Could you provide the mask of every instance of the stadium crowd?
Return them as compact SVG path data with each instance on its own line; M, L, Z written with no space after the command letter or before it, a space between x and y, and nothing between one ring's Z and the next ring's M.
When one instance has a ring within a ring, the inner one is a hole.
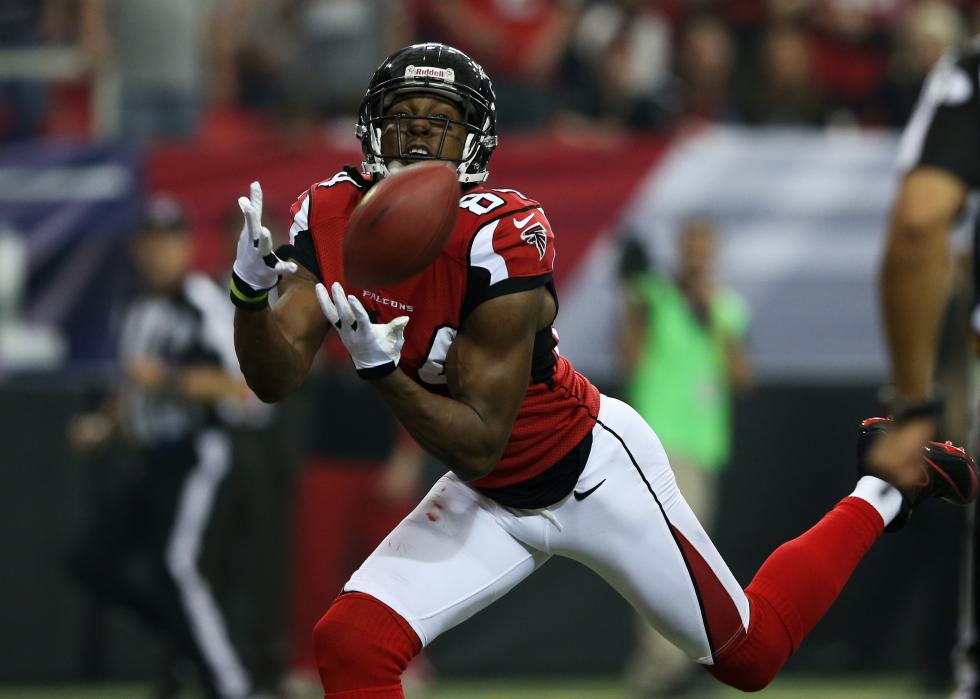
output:
M944 49L977 31L980 4L972 0L349 0L175 0L171 2L96 0L9 0L0 7L0 48L73 47L84 66L76 80L36 81L0 68L0 140L84 132L90 121L87 95L97 75L118 76L121 133L142 140L155 137L183 138L243 123L275 123L288 132L351 115L363 93L362 66L375 64L392 49L418 39L444 41L467 51L495 76L502 129L513 130L555 125L573 128L616 125L639 129L663 129L707 121L753 124L900 126L907 120L924 77Z

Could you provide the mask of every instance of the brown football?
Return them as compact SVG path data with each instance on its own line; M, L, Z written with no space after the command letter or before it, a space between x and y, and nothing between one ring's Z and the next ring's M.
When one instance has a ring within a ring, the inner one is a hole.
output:
M438 256L448 241L456 222L461 192L456 171L444 162L428 161L408 166L384 178L371 188L352 213L345 230L343 253L344 274L348 282L361 288L386 287L399 283L419 273Z

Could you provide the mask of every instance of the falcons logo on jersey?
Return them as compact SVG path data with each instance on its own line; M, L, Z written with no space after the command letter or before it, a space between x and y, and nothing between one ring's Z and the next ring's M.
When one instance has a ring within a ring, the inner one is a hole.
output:
M547 245L547 234L544 228L541 224L536 224L521 233L521 239L528 244L536 247L539 255L539 260L543 259Z

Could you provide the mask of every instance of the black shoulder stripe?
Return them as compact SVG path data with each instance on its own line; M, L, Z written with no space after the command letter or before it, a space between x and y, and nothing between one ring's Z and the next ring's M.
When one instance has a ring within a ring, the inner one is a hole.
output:
M303 265L307 269L314 274L317 279L323 282L323 278L317 258L312 236L309 230L299 231L294 237L294 240L289 251L289 257Z
M465 320L480 304L497 297L529 290L542 286L552 289L552 273L526 277L510 277L491 286L489 282L489 274L485 269L471 267L468 272L467 279L467 290L460 313L459 323L461 327Z

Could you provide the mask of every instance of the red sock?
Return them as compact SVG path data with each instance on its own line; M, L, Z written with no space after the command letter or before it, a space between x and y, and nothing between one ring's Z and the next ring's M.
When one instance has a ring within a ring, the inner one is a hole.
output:
M749 627L746 636L732 647L719 654L714 665L706 668L721 681L744 691L755 691L766 686L834 602L859 562L883 532L884 524L880 515L868 502L855 497L847 497L807 532L776 549L763 564L746 590L751 610Z
M315 627L313 637L317 665L326 696L330 699L404 699L400 678L411 659L421 650L421 643L415 633L404 619L377 599L366 594L354 592L341 595L333 603Z

